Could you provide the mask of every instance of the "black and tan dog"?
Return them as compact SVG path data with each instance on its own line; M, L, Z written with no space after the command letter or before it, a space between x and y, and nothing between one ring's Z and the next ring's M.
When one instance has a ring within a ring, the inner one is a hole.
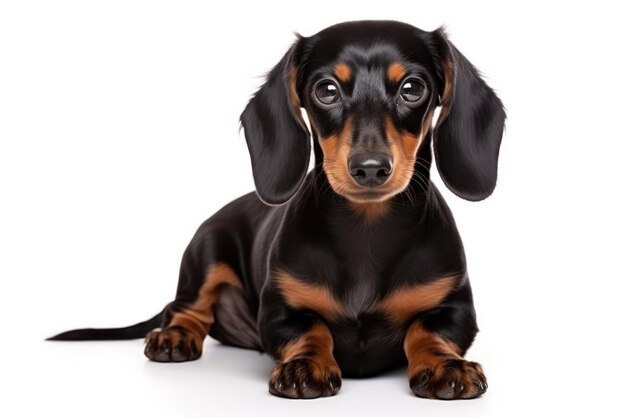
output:
M59 334L54 340L98 340L148 337L144 353L151 361L175 362L199 359L206 334L225 344L264 351L277 360L268 385L271 393L289 398L310 398L333 395L341 387L341 377L367 377L406 364L411 389L416 396L446 399L478 397L488 388L480 365L462 359L478 331L462 243L449 209L428 176L434 152L443 182L458 196L472 201L487 198L496 185L497 163L505 116L502 103L464 56L451 43L441 30L426 32L406 24L387 21L361 21L334 25L311 37L299 37L248 104L241 117L250 154L257 191L233 201L202 224L183 256L176 299L151 320L123 329L81 329ZM316 164L314 170L307 174L312 138ZM313 132L309 132L300 109L305 108ZM440 113L433 126L435 109L440 106Z

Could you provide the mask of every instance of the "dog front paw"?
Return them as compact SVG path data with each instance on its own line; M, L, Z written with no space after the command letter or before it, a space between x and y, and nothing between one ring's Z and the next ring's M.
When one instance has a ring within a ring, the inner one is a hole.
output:
M269 390L271 394L283 397L296 399L300 398L307 399L330 396L335 395L341 387L341 373L336 363L332 364L322 364L310 359L294 359L285 363L277 362L271 376L269 383Z
M440 363L433 369L426 367L419 368L410 378L410 386L413 393L418 397L449 400L454 399L466 399L475 398L485 393L487 387L487 383L481 367L478 363L466 361L461 359L448 359Z

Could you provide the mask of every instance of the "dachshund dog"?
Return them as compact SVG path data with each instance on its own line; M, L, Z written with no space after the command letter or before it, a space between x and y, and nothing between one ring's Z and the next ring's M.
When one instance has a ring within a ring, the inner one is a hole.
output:
M102 340L146 337L145 355L154 362L179 362L199 359L206 334L225 344L266 352L276 360L268 385L271 394L291 398L311 398L334 395L341 387L341 377L367 377L407 365L410 388L416 396L441 399L474 398L483 394L488 386L480 365L463 358L478 331L463 247L452 214L428 175L434 154L443 181L453 193L472 202L489 197L496 185L498 155L506 118L502 103L468 60L452 44L441 29L429 32L394 21L360 21L336 24L310 37L299 36L240 115L250 155L256 190L228 204L202 224L184 253L175 300L152 319L123 329L78 329L55 336L53 340ZM312 140L315 168L307 174ZM308 116L310 132L301 110Z

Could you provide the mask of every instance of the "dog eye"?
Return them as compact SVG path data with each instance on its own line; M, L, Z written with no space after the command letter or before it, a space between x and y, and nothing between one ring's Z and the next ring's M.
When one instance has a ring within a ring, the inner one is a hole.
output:
M402 100L406 102L413 103L417 102L425 95L426 89L424 84L420 80L413 78L406 80L403 84L400 90L400 96Z
M315 89L315 96L319 102L325 105L330 105L336 103L339 99L339 92L338 88L334 83L329 81L325 81L317 85Z

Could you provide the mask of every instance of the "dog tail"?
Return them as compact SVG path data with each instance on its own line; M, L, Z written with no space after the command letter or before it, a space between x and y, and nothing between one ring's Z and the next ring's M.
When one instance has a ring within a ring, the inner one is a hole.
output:
M100 328L96 329L92 328L77 329L64 332L48 338L45 340L52 341L85 341L89 340L93 341L98 340L126 340L146 337L147 333L156 328L161 326L162 318L167 308L148 320L127 327L117 328Z

